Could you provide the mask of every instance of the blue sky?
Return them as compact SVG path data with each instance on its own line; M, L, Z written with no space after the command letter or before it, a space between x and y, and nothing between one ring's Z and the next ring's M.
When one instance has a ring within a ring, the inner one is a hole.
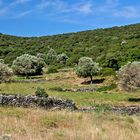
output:
M108 27L124 25L136 23L140 23L140 0L0 0L0 32L3 33L21 36L39 36L57 34L71 32L75 32L85 30L89 30L99 28L104 28Z

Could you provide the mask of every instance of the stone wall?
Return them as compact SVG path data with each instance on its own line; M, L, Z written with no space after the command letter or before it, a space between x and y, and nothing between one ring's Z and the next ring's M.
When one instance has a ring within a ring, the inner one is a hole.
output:
M96 111L100 112L99 111L114 112L112 113L122 114L126 114L131 115L136 114L140 114L140 106L135 105L133 106L111 106L113 107L106 106L102 107L104 106L100 106L88 107L82 107L78 108L78 111L87 112Z
M40 97L33 95L21 96L23 95L9 95L1 94L0 97L0 105L3 106L8 106L25 107L42 107L46 109L54 108L55 107L61 109L66 109L66 108L74 110L75 109L76 109L75 103L73 101L69 100L64 100L56 98L44 97Z

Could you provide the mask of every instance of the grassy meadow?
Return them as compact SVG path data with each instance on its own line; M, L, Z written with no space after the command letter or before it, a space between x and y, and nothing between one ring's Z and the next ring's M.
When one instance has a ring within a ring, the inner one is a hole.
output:
M140 116L136 115L128 116L129 115L114 114L110 112L105 112L101 110L87 113L83 112L63 110L46 110L39 108L24 108L4 107L0 107L0 135L9 135L15 140L113 140L139 140L140 136ZM20 81L27 80L22 77L13 77L13 79L19 81L19 82L4 83L0 84L0 93L11 94L18 94L27 95L29 94L34 95L37 87L40 87L45 89L49 96L62 98L65 99L71 99L75 102L78 107L85 107L104 104L109 105L140 105L140 102L130 102L129 99L132 98L139 98L139 92L130 93L120 92L117 87L112 87L112 83L116 85L116 80L113 76L103 77L98 76L94 77L94 84L81 84L82 82L90 80L88 79L78 78L71 69L66 71L59 71L58 73L50 74L44 74L43 76L35 77L31 77L31 79L38 79L42 80L46 79L48 81L32 82L27 83ZM90 88L96 88L99 90L96 92L63 92L57 89L64 88L72 88L76 89L81 88ZM101 81L103 82L96 82Z
M113 140L139 140L140 134L140 120L139 116L135 116L119 115L108 113L99 112L85 113L78 112L58 111L47 111L42 109L20 108L9 108L1 107L0 110L0 132L3 134L10 134L14 140L70 140Z
M120 105L129 105L140 104L137 102L129 102L129 99L134 98L138 98L139 96L139 91L131 93L124 92L120 92L117 87L113 88L112 87L111 88L112 84L116 84L116 80L112 76L102 77L97 77L99 76L94 77L94 80L97 81L104 79L104 81L100 83L96 82L91 85L92 84L81 84L82 82L90 80L88 79L78 78L75 73L71 70L70 71L62 72L51 74L46 74L42 76L36 77L32 77L30 78L43 79L41 80L46 79L47 81L40 82L20 83L21 80L26 80L18 77L14 77L12 78L20 81L16 83L4 83L0 84L0 93L11 94L21 94L25 95L34 94L38 86L39 87L44 88L48 94L49 96L62 98L63 99L72 99L77 105L78 106L92 106L100 104ZM99 89L95 92L69 92L71 91L65 92L61 91L61 88L65 89L69 89L74 88L72 89L85 88L96 88Z

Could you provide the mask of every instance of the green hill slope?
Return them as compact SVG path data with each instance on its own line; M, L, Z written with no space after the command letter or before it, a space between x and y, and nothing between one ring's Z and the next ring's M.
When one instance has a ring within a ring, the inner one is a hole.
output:
M27 53L36 55L38 53L47 53L48 51L48 46L56 50L57 53L61 53L63 52L67 54L70 58L68 64L68 65L72 65L82 56L87 56L92 57L95 61L99 62L102 66L117 69L122 65L123 65L128 61L140 60L140 24L136 24L134 25L124 26L120 27L116 27L105 29L100 29L80 32L74 33L64 34L51 36L35 37L19 37L1 34L0 35L0 58L5 59L5 62L11 64L14 59L18 56L23 55L21 54Z

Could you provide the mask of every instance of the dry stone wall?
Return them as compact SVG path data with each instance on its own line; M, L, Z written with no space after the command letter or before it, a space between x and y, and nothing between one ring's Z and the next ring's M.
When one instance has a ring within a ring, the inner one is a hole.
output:
M25 107L42 107L46 109L48 109L52 108L57 107L61 109L67 109L65 108L72 109L76 109L75 103L73 101L69 100L64 100L56 98L46 97L40 97L33 95L21 96L23 95L9 95L1 94L0 97L0 105L3 106L8 106Z

